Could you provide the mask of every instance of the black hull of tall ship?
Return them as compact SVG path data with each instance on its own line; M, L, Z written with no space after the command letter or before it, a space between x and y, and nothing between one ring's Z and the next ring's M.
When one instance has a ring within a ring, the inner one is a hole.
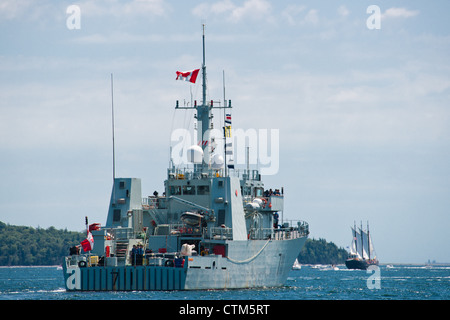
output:
M370 260L363 260L349 259L345 261L345 264L348 269L352 269L367 270L368 267L372 265L378 265L378 261L377 260L373 261L374 260L368 261Z

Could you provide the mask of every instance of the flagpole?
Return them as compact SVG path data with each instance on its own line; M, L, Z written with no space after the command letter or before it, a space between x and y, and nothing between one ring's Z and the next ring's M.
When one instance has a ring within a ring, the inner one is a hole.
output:
M228 175L227 164L226 157L227 159L226 150L227 146L226 145L226 132L225 128L226 124L226 106L225 87L225 72L223 69L223 90L224 108L224 131L224 169L225 177L229 176Z
M202 64L203 88L202 86L203 92L202 96L203 100L203 105L206 106L206 74L205 55L205 24L203 24L203 34L202 38L203 42L203 64Z
M87 234L86 238L89 242L89 235L88 222L88 218L86 215L85 218L86 230ZM90 267L90 251L89 249L88 256L88 264ZM83 249L84 251L84 248Z
M205 46L205 24L202 25L203 31L202 41L203 47L203 52L202 75L202 98L203 100L202 105L197 107L197 116L202 115L200 116L201 130L201 142L206 138L205 133L209 130L210 126L210 109L207 104L206 97L206 86L207 88L206 79ZM202 172L204 171L205 167L208 168L208 164L203 159L200 167ZM202 144L203 153L207 147ZM209 145L210 143L209 134L207 138ZM211 104L211 108L213 107Z
M113 149L112 147L113 155L113 181L113 188L112 193L113 199L113 203L115 203L115 186L114 188L115 182L115 132L114 113L114 107L113 88L113 75L111 72L111 102L112 122L112 139Z

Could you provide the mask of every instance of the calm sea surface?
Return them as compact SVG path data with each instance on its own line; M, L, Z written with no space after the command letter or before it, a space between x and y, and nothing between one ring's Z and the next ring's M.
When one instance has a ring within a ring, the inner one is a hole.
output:
M339 270L323 267L302 266L301 270L292 270L284 287L274 288L233 290L223 290L152 292L65 292L62 270L53 267L0 267L0 300L140 300L144 299L161 300L307 300L450 300L450 266L439 266L395 265L392 267L380 266L378 272L369 272L358 270L349 270L342 266L338 266Z

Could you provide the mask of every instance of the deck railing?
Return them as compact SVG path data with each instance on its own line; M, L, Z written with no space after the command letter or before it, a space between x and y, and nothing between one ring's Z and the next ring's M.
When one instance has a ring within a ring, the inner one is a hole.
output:
M271 228L251 228L248 232L248 239L255 240L265 240L269 239L278 240L282 240L293 239L307 236L309 233L309 226L307 222L299 220L290 220L283 223L282 227L277 229ZM208 230L207 234L209 239L224 240L233 240L233 235L232 228L214 227Z
M276 229L270 228L254 228L250 229L249 234L249 239L256 240L263 240L267 239L278 240L283 240L294 239L306 236L309 234L308 227L300 229L296 227L289 227L287 228L280 228Z

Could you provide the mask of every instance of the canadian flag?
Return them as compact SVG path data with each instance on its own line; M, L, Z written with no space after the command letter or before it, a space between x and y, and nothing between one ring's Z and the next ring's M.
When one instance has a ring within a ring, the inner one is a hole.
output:
M94 246L94 240L92 235L91 232L88 232L87 238L81 242L82 247L85 252L93 250Z
M192 83L195 83L200 69L195 69L195 70L180 72L182 71L176 71L177 76L176 80L181 80L188 81Z

